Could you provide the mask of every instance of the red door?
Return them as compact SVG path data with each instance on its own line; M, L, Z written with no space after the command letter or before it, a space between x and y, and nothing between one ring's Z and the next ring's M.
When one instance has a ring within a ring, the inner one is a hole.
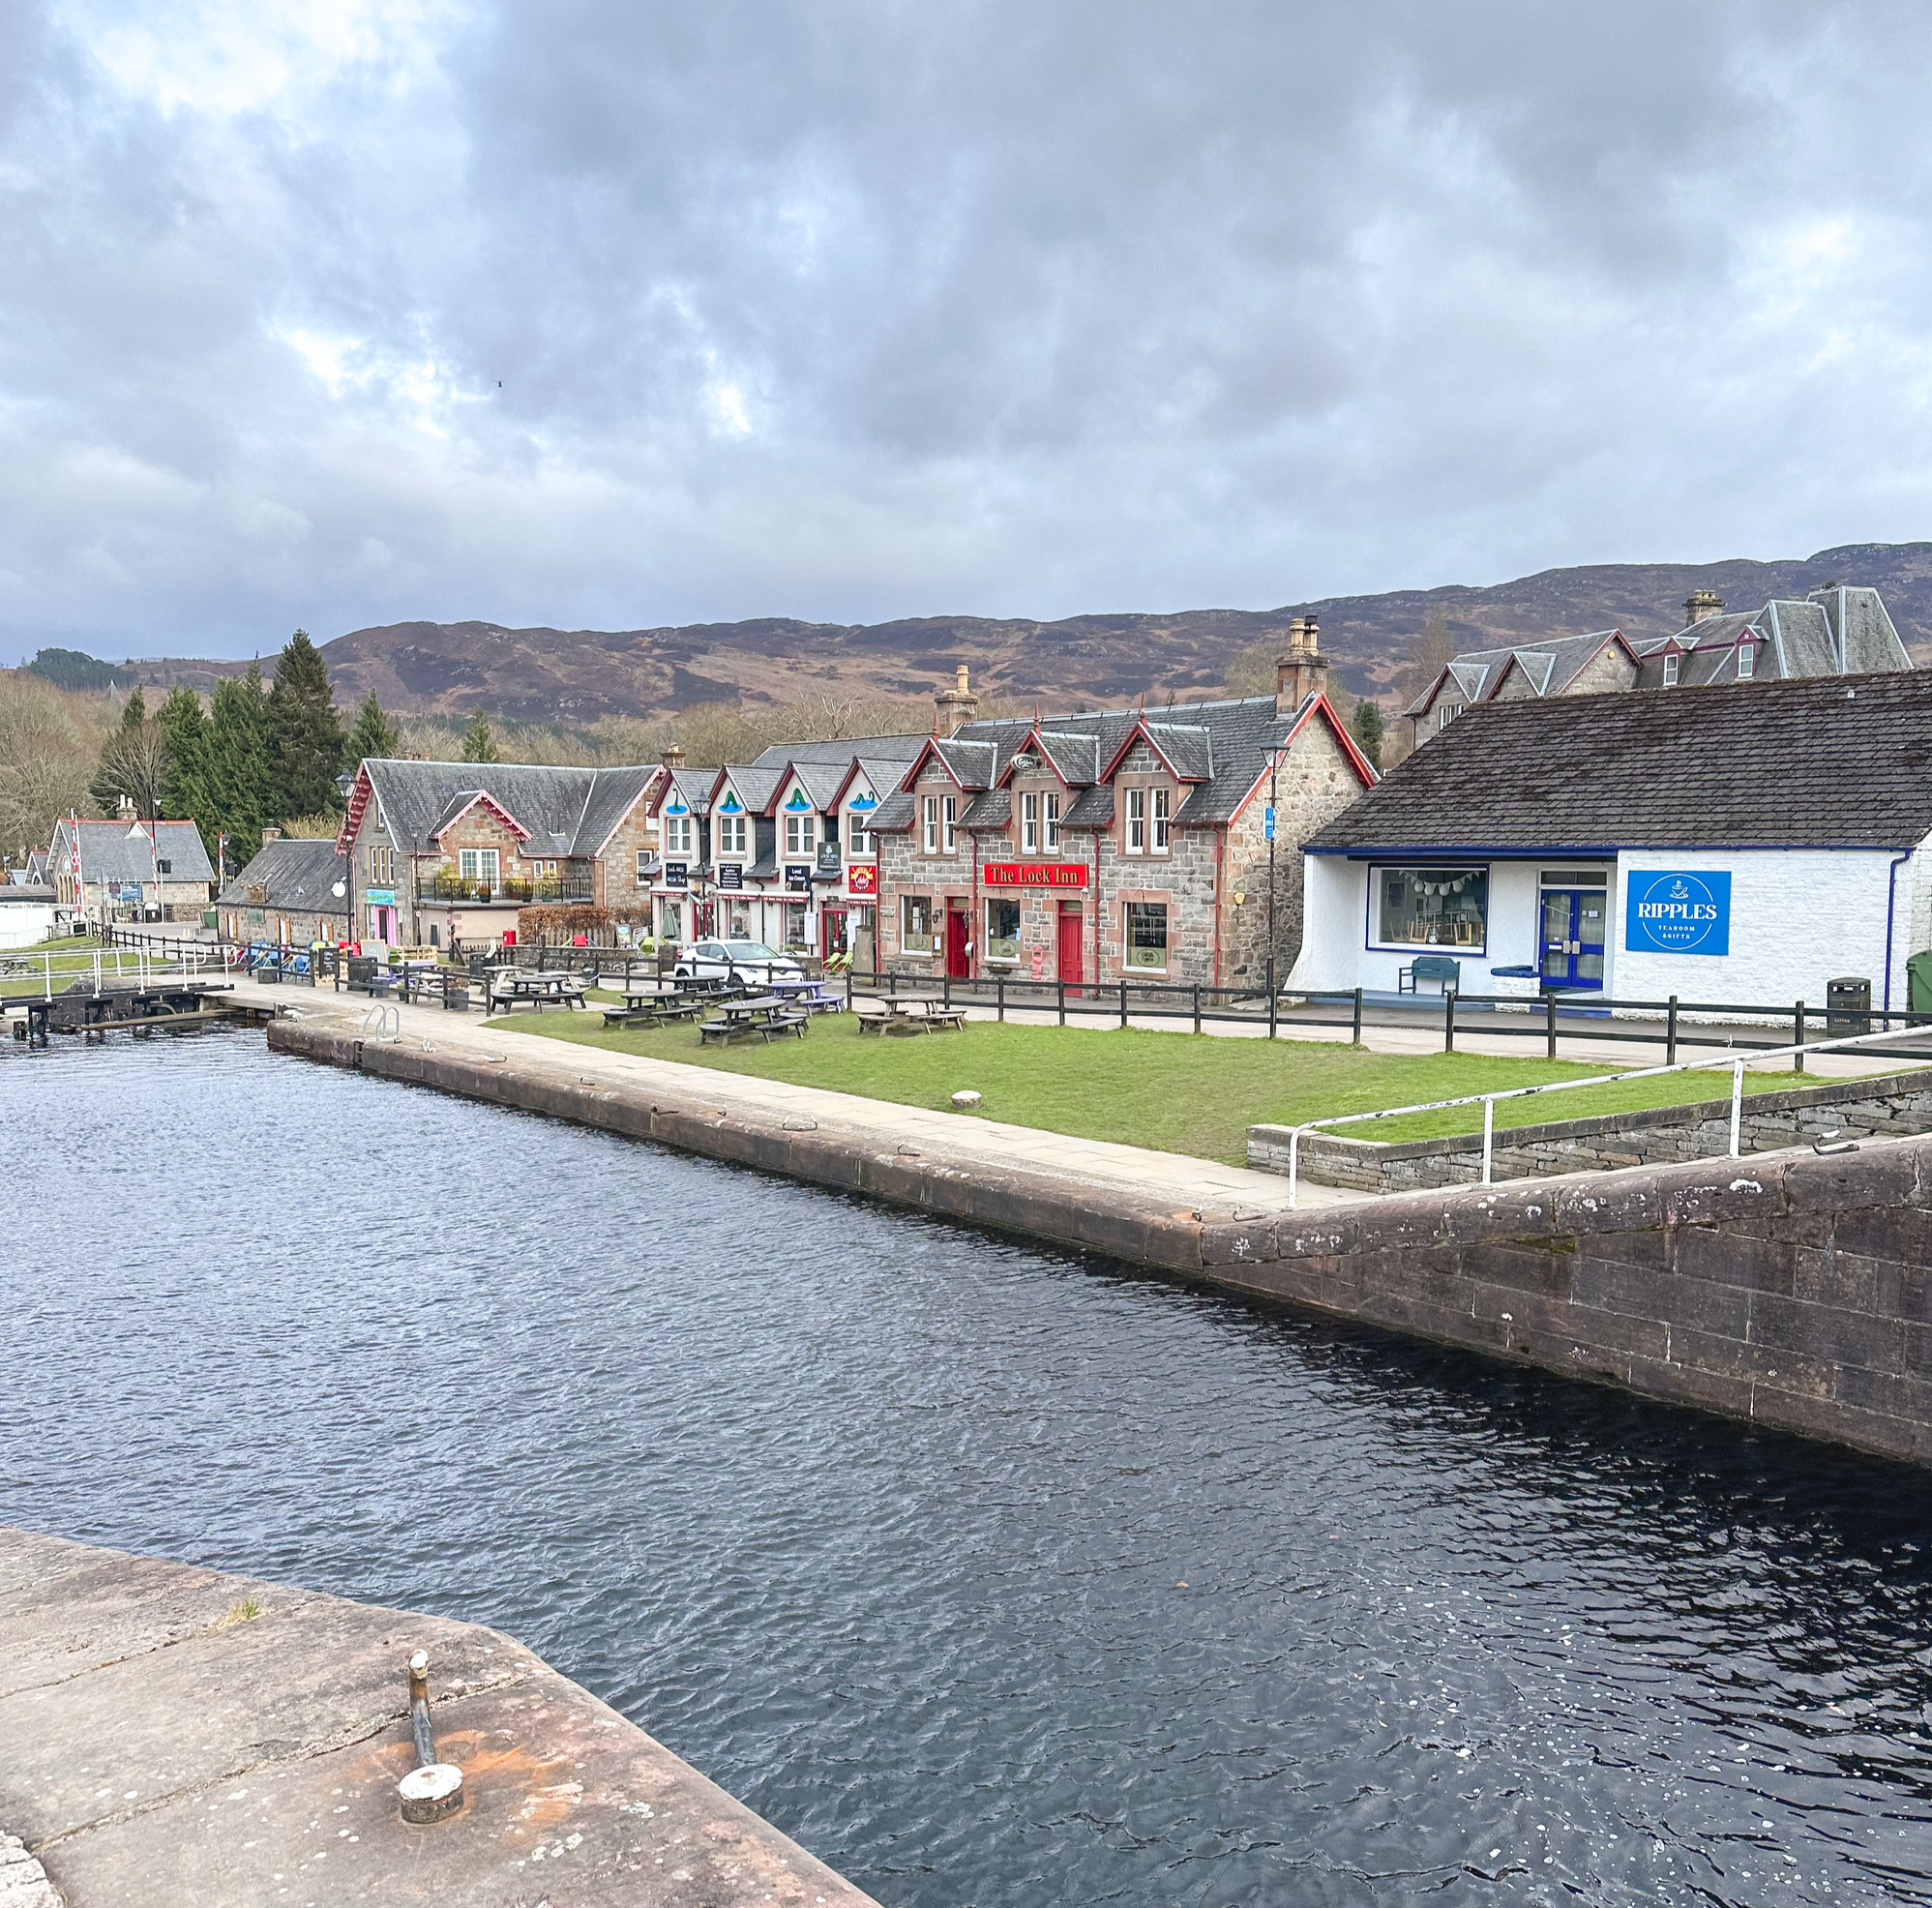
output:
M969 917L964 907L951 907L948 911L945 944L947 976L953 979L967 979L970 972L970 962L968 950Z
M1062 982L1075 983L1083 980L1083 964L1084 913L1079 904L1061 903L1058 922L1058 977Z

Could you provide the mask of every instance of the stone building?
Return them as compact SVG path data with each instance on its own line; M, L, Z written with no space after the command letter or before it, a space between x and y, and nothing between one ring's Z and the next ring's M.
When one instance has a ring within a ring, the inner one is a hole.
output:
M348 939L347 861L332 840L282 838L275 828L266 828L260 851L217 894L218 928L223 939L242 944L269 940L280 946L303 948L317 941L338 942Z
M1913 666L1877 590L1831 583L1800 600L1772 600L1751 614L1725 614L1722 600L1710 590L1694 591L1683 606L1684 627L1673 636L1632 640L1615 630L1471 652L1453 658L1404 713L1412 723L1417 747L1445 730L1467 708L1485 702L1729 683L1912 670Z
M117 921L162 921L198 924L212 894L215 876L197 827L191 820L140 820L124 799L122 814L112 821L64 819L56 824L48 858L61 914L95 926Z
M359 764L335 848L350 859L351 939L406 945L494 944L515 937L519 912L531 904L582 904L645 917L658 870L658 834L648 798L666 774L654 764L596 769L530 764L442 763L371 759Z
M978 720L965 672L938 700L940 726L870 822L878 846L880 967L916 974L1102 982L1129 979L1237 987L1264 984L1269 955L1269 811L1273 812L1274 971L1285 974L1301 941L1298 843L1373 787L1377 778L1322 692L1327 662L1318 653L1316 620L1296 618L1273 696L1023 720Z

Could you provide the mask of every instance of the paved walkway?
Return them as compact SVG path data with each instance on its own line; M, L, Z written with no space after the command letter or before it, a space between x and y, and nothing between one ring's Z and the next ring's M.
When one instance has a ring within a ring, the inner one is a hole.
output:
M524 1034L516 1024L486 1026L477 1015L456 1015L437 1007L384 1004L401 1042L548 1075L562 1081L631 1087L708 1101L723 1111L811 1122L863 1137L869 1147L889 1149L921 1144L994 1165L1011 1164L1079 1181L1085 1186L1114 1186L1212 1218L1259 1217L1288 1210L1287 1179L1236 1166L963 1115L938 1112L774 1080L596 1049ZM365 1039L381 1037L368 999L316 988L239 982L235 999L355 1029L369 1019ZM1357 1203L1370 1195L1303 1183L1299 1205L1307 1207Z

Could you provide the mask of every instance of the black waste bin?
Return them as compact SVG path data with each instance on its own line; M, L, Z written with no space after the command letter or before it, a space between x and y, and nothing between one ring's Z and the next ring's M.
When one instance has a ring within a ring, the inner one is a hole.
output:
M1858 1034L1870 1030L1871 983L1868 977L1838 977L1827 983L1828 1008L1827 1036Z
M360 991L372 993L374 979L378 963L375 957L362 956L350 956L347 961L347 985L349 992Z

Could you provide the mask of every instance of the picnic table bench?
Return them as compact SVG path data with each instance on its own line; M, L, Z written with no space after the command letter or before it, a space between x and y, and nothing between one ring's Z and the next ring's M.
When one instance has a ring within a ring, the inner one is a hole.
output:
M872 1009L860 1009L856 1018L860 1033L913 1035L943 1027L964 1030L966 1016L965 1008L951 1006L937 997L898 996L889 998Z
M698 1029L700 1046L711 1040L726 1045L735 1038L756 1035L768 1042L783 1032L804 1037L810 1016L791 1007L776 994L724 1002L718 1018L700 1023Z
M709 1002L703 999L669 993L635 995L627 991L626 1003L622 1008L606 1007L602 1013L606 1028L648 1029L696 1018Z
M584 1008L585 991L580 981L565 971L525 971L509 969L499 969L492 971L489 985L489 1003L490 1011L511 1011L519 1001L528 1001L540 1012L547 1004L559 1003L568 1008Z

